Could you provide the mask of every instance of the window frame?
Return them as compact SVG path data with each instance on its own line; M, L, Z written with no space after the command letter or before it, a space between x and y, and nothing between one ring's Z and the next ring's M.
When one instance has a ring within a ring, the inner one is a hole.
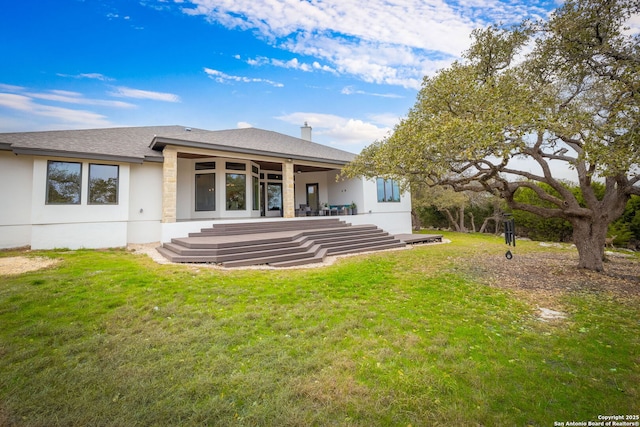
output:
M401 196L398 182L392 179L382 178L378 177L376 180L376 185L377 199L378 203L397 203L401 202Z
M260 210L260 181L258 176L254 175L252 175L252 179L253 199L253 205L252 207L254 211L256 211Z
M194 176L194 185L195 189L194 200L194 208L195 212L212 212L216 211L217 204L216 201L216 172L210 172L208 173L196 173ZM200 208L198 203L199 199L198 195L199 193L198 180L200 176L208 176L212 178L213 184L213 189L209 188L209 189L213 194L213 209L206 209Z
M267 211L283 211L283 184L279 182L267 182L266 189L267 193L266 208ZM271 188L278 188L277 194L278 198L269 197L273 195ZM277 200L279 202L279 206L275 206L272 202Z
M82 205L82 188L83 170L83 166L82 162L72 162L60 160L48 160L47 163L45 190L45 205ZM51 168L52 164L62 164L77 165L79 166L79 170L77 178L77 201L67 202L56 202L50 200L50 190Z
M88 166L87 199L87 205L118 205L119 203L120 166L111 164L89 163ZM97 202L92 200L92 191L93 187L92 178L92 166L105 167L113 167L116 169L115 184L116 182L115 191L115 202Z
M227 172L225 176L225 206L227 211L247 211L247 173L229 173ZM244 184L243 188L236 190L235 192L241 195L241 199L238 201L238 205L235 209L233 206L234 201L230 200L230 194L229 189L230 185L229 180L233 176L238 177L242 176Z

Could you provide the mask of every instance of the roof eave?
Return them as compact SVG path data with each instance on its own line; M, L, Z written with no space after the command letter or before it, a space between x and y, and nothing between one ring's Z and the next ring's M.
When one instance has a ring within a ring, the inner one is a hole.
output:
M165 146L172 145L193 148L216 150L228 152L234 152L246 154L284 158L288 159L327 163L343 166L350 162L345 160L331 159L297 155L289 153L279 153L271 151L234 147L223 145L199 142L195 141L189 141L164 137L155 137L152 141L149 148L159 151L163 150Z
M146 158L127 156L123 156L95 153L73 152L67 151L27 148L13 147L12 152L17 155L27 155L46 156L66 158L72 158L96 160L117 162L136 163L143 163ZM161 157L159 161L163 161Z

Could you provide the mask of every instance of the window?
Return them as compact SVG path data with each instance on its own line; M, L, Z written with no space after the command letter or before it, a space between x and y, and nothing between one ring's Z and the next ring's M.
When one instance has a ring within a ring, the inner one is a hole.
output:
M245 171L246 169L246 164L242 163L230 162L226 162L226 169L228 170Z
M282 209L282 188L283 190L282 184L278 183L269 183L267 186L267 204L268 204L267 208L269 211L280 210Z
M253 184L253 210L260 210L260 187L259 178L256 176L252 176Z
M378 202L400 202L400 192L398 183L394 180L390 179L377 178L377 196Z
M118 190L119 168L117 165L111 165L89 164L89 204L118 204Z
M319 210L319 197L318 192L319 186L318 182L313 184L306 184L306 193L307 191L306 198L307 206L313 211Z
M196 191L195 198L195 211L215 211L215 173L209 173L207 174L195 174L195 187Z
M246 175L244 174L226 173L226 206L227 210L246 210Z
M195 170L204 170L215 169L216 167L216 162L214 161L210 161L212 162L199 162L195 163Z
M82 164L73 162L52 161L48 161L47 170L46 204L80 204L81 198Z

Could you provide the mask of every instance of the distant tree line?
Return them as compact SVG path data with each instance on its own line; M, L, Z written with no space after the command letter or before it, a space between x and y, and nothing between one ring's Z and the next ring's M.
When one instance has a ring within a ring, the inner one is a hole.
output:
M425 228L448 229L461 232L474 232L500 234L503 232L503 221L507 213L515 219L517 236L539 241L572 242L574 229L569 221L558 218L546 218L524 211L511 209L498 197L470 192L457 192L441 187L421 187L412 189L414 228ZM640 197L633 195L627 203L623 215L609 225L607 236L613 239L614 246L640 250ZM515 198L518 202L546 207L550 203L539 198L534 190L523 188L516 193ZM566 182L565 187L574 194L577 199L584 203L579 186ZM604 193L604 185L597 183L593 183L594 192L602 197ZM545 183L538 183L547 192L554 192Z

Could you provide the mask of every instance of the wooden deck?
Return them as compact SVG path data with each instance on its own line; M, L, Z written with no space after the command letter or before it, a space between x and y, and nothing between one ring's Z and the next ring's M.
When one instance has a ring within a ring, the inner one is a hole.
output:
M337 218L330 218L321 220L275 221L263 221L252 223L218 224L182 238L176 238L156 249L166 258L173 262L194 263L213 263L228 267L235 267L255 265L268 265L276 267L285 267L322 262L327 256L405 247L406 243L374 225L351 225Z
M429 243L442 242L443 235L427 234L398 234L393 237L407 244L414 244Z

